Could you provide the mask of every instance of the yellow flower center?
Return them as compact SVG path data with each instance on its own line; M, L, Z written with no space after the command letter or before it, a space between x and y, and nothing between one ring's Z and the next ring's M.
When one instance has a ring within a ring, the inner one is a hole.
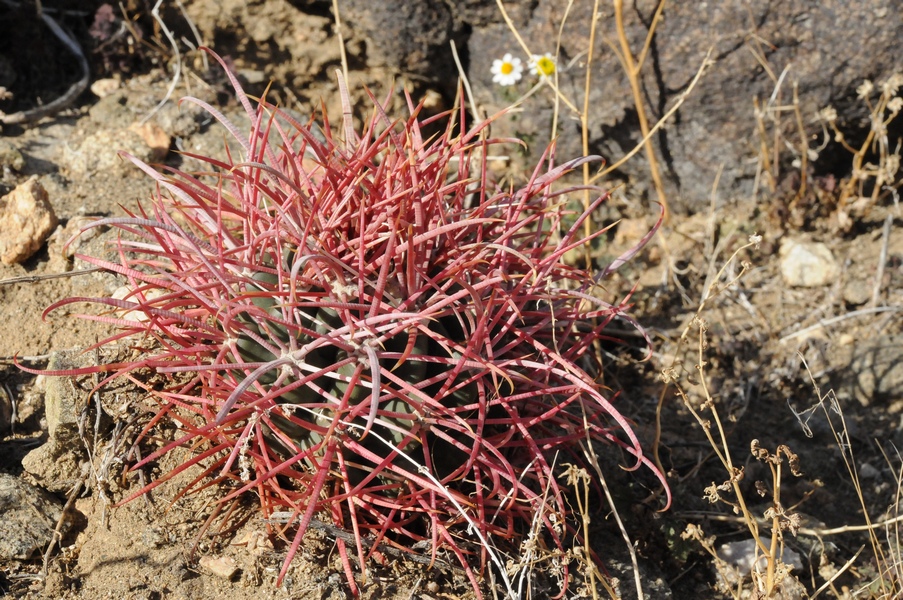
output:
M536 64L537 68L543 75L547 76L551 76L555 71L555 64L553 60L547 57L541 57Z
M513 64L508 62L504 62L501 66L501 73L507 75L513 72L514 68Z

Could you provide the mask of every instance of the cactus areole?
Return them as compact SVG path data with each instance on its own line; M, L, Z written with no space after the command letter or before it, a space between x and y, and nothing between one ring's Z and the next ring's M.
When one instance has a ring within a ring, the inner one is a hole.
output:
M161 422L176 422L180 434L131 468L139 469L181 445L193 451L188 461L122 500L128 502L194 465L201 473L182 493L217 484L224 502L255 493L264 516L289 513L288 524L273 529L290 543L280 581L314 517L353 533L354 542L336 540L354 594L381 545L455 554L479 596L481 578L496 546L516 549L538 527L547 548L562 550L568 536L568 506L554 471L554 456L588 442L614 444L663 478L647 459L629 425L595 381L600 369L592 349L612 319L630 320L623 304L610 305L593 294L597 280L621 265L636 249L595 275L564 263L563 256L586 241L576 239L585 219L607 196L599 190L589 212L568 215L564 209L569 189L552 189L561 176L596 156L555 165L551 149L522 189L504 189L491 182L487 167L492 148L517 140L487 140L487 121L467 130L463 108L424 121L408 96L409 119L392 122L377 101L359 133L353 127L349 94L340 80L345 115L338 133L328 123L301 122L266 101L252 102L229 73L251 126L246 135L215 108L196 98L183 99L207 109L241 145L241 158L193 156L211 167L205 174L156 169L125 155L159 184L149 205L124 217L103 219L89 226L119 228L118 262L84 255L79 258L125 277L131 291L126 298L71 298L54 303L46 312L81 301L107 306L105 313L79 316L116 325L118 333L97 345L119 341L137 349L134 360L50 374L109 373L107 380L125 376L145 387L159 406L135 442L153 437ZM425 140L421 127L443 123L446 131ZM559 551L560 571L567 574L567 558Z

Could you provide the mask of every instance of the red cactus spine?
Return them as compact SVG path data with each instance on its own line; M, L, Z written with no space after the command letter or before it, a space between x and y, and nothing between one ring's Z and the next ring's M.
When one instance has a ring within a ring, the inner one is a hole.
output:
M195 176L173 170L165 175L128 156L163 188L146 212L96 222L121 229L118 264L87 255L80 258L126 277L132 293L126 298L71 298L55 303L44 313L80 301L110 306L114 314L81 316L115 324L121 331L102 343L125 340L145 353L134 361L51 374L106 372L138 382L150 372L170 379L164 390L148 389L160 406L141 434L148 437L161 419L176 421L184 433L134 466L135 470L179 446L195 448L194 458L123 500L139 496L191 466L202 465L202 473L184 492L215 482L232 484L222 501L255 492L265 517L288 511L294 532L280 581L312 519L326 514L335 526L351 530L362 570L381 543L407 550L412 543L430 541L434 560L440 547L455 553L479 594L478 572L460 536L468 530L483 542L479 569L496 556L490 544L522 538L530 523L541 523L549 542L561 548L567 507L549 461L552 452L586 439L617 444L657 474L627 422L596 385L591 348L613 318L626 318L623 305L611 306L592 295L593 277L562 262L563 254L585 242L575 238L589 212L577 215L565 230L562 192L551 188L562 175L596 156L553 166L552 152L519 192L496 189L487 177L487 151L504 140L485 140L486 122L466 131L464 109L421 122L409 98L410 118L400 124L390 121L379 104L359 136L352 130L350 101L343 86L344 140L336 140L325 118L322 133L262 100L255 107L229 74L252 126L246 137L215 108L190 97L219 120L242 145L243 160L194 157L211 165L215 173ZM429 141L421 136L422 125L447 121L446 133ZM352 590L357 590L344 541L337 541ZM142 321L115 316L116 311L143 313Z

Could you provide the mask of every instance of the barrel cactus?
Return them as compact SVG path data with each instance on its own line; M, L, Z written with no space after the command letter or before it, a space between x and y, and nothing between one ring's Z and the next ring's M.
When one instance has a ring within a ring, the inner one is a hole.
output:
M119 228L118 262L84 255L82 259L126 278L130 292L125 298L71 298L54 303L47 312L81 301L110 308L102 315L81 315L113 324L120 330L103 344L121 340L142 351L133 361L50 374L106 372L109 380L126 375L139 384L150 376L168 383L145 386L159 407L141 435L147 438L162 420L177 422L181 434L132 467L136 470L180 446L191 448L193 458L123 500L129 501L192 466L201 465L203 475L184 491L219 483L223 502L254 493L265 517L289 513L288 524L277 532L290 542L280 581L314 517L353 533L353 542L337 541L352 591L358 591L350 554L363 571L383 543L409 551L419 542L435 557L443 548L457 557L477 592L494 544L515 544L538 527L550 549L566 544L568 506L553 468L552 454L584 440L616 444L663 479L645 456L630 426L595 381L600 369L593 347L613 319L627 319L624 305L608 305L592 293L598 279L623 263L623 257L595 276L565 263L564 255L584 242L576 237L589 213L566 215L566 190L552 189L561 176L596 156L555 165L552 150L522 188L513 192L490 182L487 156L502 140L487 139L488 121L467 129L463 109L422 121L409 97L410 118L395 122L373 98L372 116L358 133L352 128L350 98L340 78L345 115L339 131L299 120L263 99L252 102L232 74L228 74L251 124L247 135L206 102L185 98L209 111L241 145L241 159L194 156L210 165L209 174L160 171L125 155L159 184L148 208L91 224ZM444 124L444 132L425 140L421 127ZM600 190L590 212L607 197Z

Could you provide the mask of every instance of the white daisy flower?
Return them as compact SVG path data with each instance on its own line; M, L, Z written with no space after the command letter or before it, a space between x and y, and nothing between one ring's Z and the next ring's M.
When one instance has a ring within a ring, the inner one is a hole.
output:
M533 74L541 78L550 78L555 74L557 66L555 59L549 52L541 55L532 55L529 62L529 68Z
M497 59L493 61L491 69L493 76L492 81L502 86L508 86L513 85L521 79L523 70L522 62L519 58L513 57L510 53L506 53L501 60Z

